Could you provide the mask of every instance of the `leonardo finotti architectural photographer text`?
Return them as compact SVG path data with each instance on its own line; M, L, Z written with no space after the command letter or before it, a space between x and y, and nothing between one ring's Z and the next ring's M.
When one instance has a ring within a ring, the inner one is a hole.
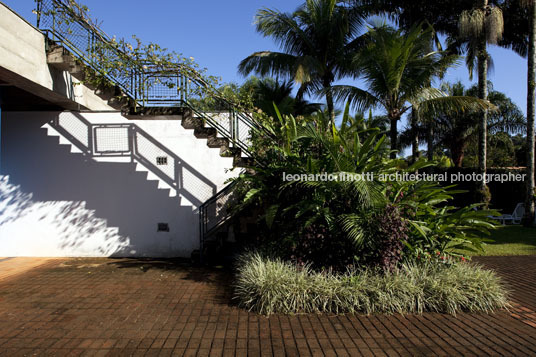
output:
M283 172L283 180L288 182L295 181L313 182L316 181L381 181L385 182L392 181L420 181L449 182L453 183L460 182L480 182L483 178L482 174L474 173L470 174L456 173L449 174L447 173L434 174L420 173L406 173L376 174L372 172L357 174L340 172L338 173L296 174L288 174ZM503 173L499 174L488 174L484 175L486 183L495 182L523 182L526 178L526 174Z

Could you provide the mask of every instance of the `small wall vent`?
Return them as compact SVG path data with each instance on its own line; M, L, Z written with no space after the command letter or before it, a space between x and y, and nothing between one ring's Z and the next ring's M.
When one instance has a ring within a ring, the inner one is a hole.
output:
M156 158L156 164L159 166L168 165L168 157L166 156L161 156Z
M158 223L157 230L157 232L168 232L170 231L168 223Z

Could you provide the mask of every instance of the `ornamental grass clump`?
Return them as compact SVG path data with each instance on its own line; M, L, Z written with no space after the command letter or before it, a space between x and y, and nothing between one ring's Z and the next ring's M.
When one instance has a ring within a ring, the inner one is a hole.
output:
M427 311L454 314L458 312L489 312L508 307L508 296L501 281L495 273L472 264L464 263L445 265L431 262L403 264L401 268L391 271L382 271L378 269L350 270L344 274L327 271L314 271L307 266L303 267L278 259L267 258L257 253L250 253L241 257L238 264L238 271L235 286L235 297L241 306L249 310L268 315L274 313L339 313L421 313Z

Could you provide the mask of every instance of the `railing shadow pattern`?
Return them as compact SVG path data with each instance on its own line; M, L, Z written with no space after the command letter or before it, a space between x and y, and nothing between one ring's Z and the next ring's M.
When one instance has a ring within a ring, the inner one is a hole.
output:
M217 186L182 159L141 128L135 124L97 124L91 123L80 114L75 112L64 112L49 123L54 129L85 155L94 158L111 158L124 157L129 158L131 162L139 163L163 182L181 198L185 198L197 209L210 197L217 193Z
M205 124L217 130L218 134L229 141L229 146L237 148L245 155L257 160L250 150L250 140L253 134L259 137L273 139L273 135L239 106L227 100L195 71L178 64L164 68L154 63L141 63L134 61L112 44L112 40L100 29L82 16L77 15L65 0L37 0L37 25L46 35L49 41L59 43L77 56L79 60L120 88L134 102L134 110L149 107L181 107L189 109L194 117L201 118ZM147 157L138 154L138 146L147 149L152 146L159 147L137 128L115 128L116 134L124 129L136 133L129 136L137 139L135 143L129 143L128 150L125 142L95 144L95 135L107 136L111 128L98 128L106 130L106 134L97 134L96 128L92 127L88 134L87 143L84 135L79 137L76 131L81 129L71 128L71 134L82 146L85 151L92 155L132 155L139 161L154 168L154 154ZM233 185L229 185L220 192L200 205L201 245L210 233L227 222L229 216L228 209L233 199ZM159 169L154 171L173 187L180 190L180 175L168 168L164 170ZM126 64L123 70L104 73L102 69L105 61L120 61ZM208 110L199 103L207 103L206 99L212 103L212 108ZM215 107L219 112L214 112Z

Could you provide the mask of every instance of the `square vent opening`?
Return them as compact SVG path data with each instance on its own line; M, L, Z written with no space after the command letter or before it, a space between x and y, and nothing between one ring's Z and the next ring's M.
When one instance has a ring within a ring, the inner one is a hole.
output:
M168 157L166 156L161 156L156 158L156 164L159 166L168 165Z
M157 230L157 232L168 232L170 231L168 223L158 223Z

